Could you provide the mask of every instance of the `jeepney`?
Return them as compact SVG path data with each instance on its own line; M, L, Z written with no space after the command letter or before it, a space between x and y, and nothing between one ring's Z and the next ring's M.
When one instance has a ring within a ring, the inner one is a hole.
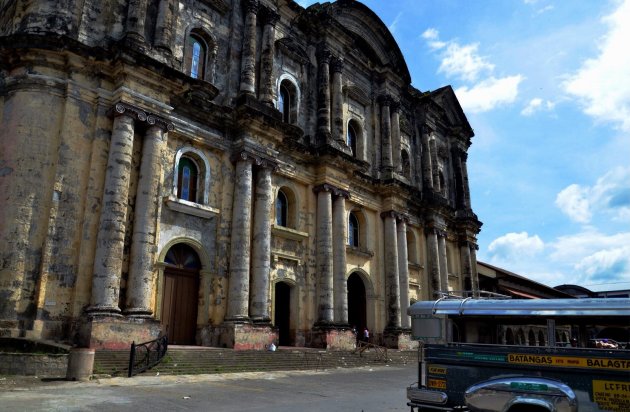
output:
M418 358L419 367L418 381L407 388L408 405L412 411L562 412L604 411L630 412L630 299L535 299L531 300L499 299L444 298L434 301L420 301L410 307L407 312L412 318L412 336L419 341Z

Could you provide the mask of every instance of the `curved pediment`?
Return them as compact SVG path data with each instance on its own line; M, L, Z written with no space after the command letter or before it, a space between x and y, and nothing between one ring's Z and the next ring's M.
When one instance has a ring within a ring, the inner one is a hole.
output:
M336 20L346 29L351 32L355 40L355 45L359 48L368 56L372 59L377 59L376 63L385 66L389 66L393 72L400 76L407 84L411 83L409 71L403 56L395 40L387 27L377 15L371 10L360 2L352 0L340 0L330 5L330 12L332 17Z

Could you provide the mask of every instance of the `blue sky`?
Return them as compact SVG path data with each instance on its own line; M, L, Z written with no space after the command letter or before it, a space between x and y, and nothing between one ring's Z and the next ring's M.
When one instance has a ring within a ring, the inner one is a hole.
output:
M493 264L551 286L567 283L582 285L592 290L630 289L630 0L482 0L364 0L364 4L371 8L390 29L406 59L414 86L422 91L434 90L448 84L453 87L475 133L469 155L468 165L473 209L484 224L478 238L478 260ZM316 1L302 0L297 2L306 7Z

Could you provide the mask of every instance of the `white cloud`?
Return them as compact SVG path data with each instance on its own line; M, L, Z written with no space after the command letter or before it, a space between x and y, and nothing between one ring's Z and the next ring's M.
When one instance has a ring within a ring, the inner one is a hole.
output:
M543 242L538 235L529 236L527 232L522 232L518 233L508 233L492 241L488 247L489 253L493 261L517 260L533 256L543 251L545 246Z
M466 84L456 88L455 92L464 110L470 113L478 113L491 110L501 105L513 103L518 95L520 83L525 79L522 75L499 77L492 75L496 66L485 57L479 54L479 43L472 43L463 45L454 40L445 42L440 40L438 31L434 28L428 28L421 36L426 42L429 48L438 55L441 60L437 73L442 73L448 77L453 77L457 78ZM481 78L483 74L486 78Z
M557 207L573 221L581 223L586 223L590 222L592 216L590 208L589 194L589 190L576 184L573 184L562 190L557 196L555 203Z
M579 99L584 108L584 112L599 121L612 122L617 125L623 130L630 131L630 61L630 53L628 53L628 39L630 39L630 0L626 0L610 15L603 20L609 25L609 30L599 44L599 56L586 60L578 71L572 75L563 84L565 91Z
M526 116L530 116L537 112L542 111L550 111L555 107L555 103L548 100L544 100L540 98L532 98L526 106L521 112L521 115Z
M466 112L477 113L491 110L502 104L508 104L514 102L518 94L518 89L519 85L525 78L520 75L498 78L491 77L478 83L472 87L463 86L455 90L458 100Z
M446 47L443 53L441 63L437 73L443 73L448 77L456 77L471 82L476 81L481 73L486 72L491 73L494 69L494 65L488 62L486 58L478 55L478 44L461 45L451 40Z
M630 217L630 168L617 167L598 179L594 186L582 186L573 184L565 188L557 195L555 203L558 208L572 220L579 223L590 223L595 210L601 215L608 215L614 220L627 222Z

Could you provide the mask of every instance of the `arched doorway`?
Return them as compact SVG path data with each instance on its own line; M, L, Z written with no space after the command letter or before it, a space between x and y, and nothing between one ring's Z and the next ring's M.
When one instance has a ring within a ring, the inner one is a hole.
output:
M347 282L348 306L348 321L351 326L355 326L360 335L364 328L367 327L366 294L366 289L363 280L359 274L355 272L350 275Z
M201 265L198 255L191 247L183 243L178 243L169 249L164 260L165 265L164 274L161 319L163 330L168 337L169 344L189 345L195 343L199 287L199 272Z
M290 326L291 304L291 300L290 296L291 292L291 286L284 282L277 282L275 285L274 319L274 325L278 330L279 336L279 340L278 344L284 346L289 346L292 344L291 339Z

